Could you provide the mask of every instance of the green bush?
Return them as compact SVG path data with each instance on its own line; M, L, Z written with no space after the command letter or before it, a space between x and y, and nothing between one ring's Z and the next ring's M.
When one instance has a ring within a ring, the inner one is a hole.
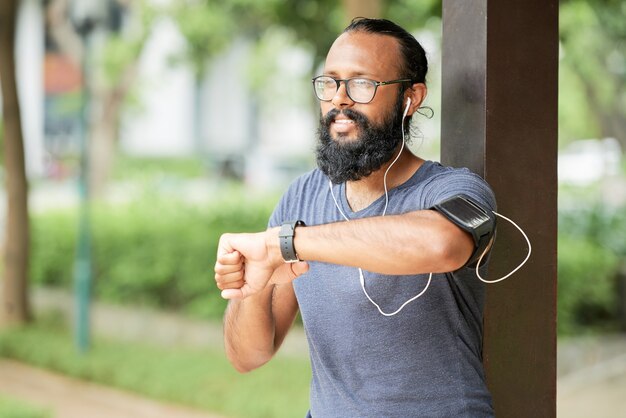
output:
M599 330L616 329L618 325L617 277L620 266L626 262L626 241L623 234L626 229L626 209L596 205L587 205L576 209L560 210L559 215L558 267L558 330L560 334L578 333L584 329L591 330Z
M221 317L225 304L213 282L213 269L219 236L225 232L264 231L276 198L247 199L240 196L202 206L171 199L151 197L122 205L102 205L94 207L91 212L94 291L96 298L112 302L178 310L206 318ZM76 210L64 210L33 215L31 275L34 283L70 288L72 284L78 220Z
M140 181L149 181L155 179L159 179L162 181L173 181L176 179L195 179L201 177L205 174L206 168L201 158L187 157L135 157L122 154L117 154L111 175L113 180L120 181L127 181L131 180Z
M616 302L615 273L618 262L618 257L609 251L587 240L562 236L558 242L559 253L558 262L558 330L560 334L568 334L579 332L584 328L595 327L608 327L616 318Z
M116 303L140 305L181 311L204 318L221 319L225 305L213 282L213 269L218 238L224 232L260 231L264 229L277 197L247 198L240 192L228 198L203 205L187 203L180 200L149 195L124 205L99 205L92 209L94 291L96 298ZM558 327L560 334L578 332L584 328L598 329L617 328L616 287L617 270L626 263L626 241L623 236L626 226L626 209L581 203L577 208L561 209L559 213L558 302ZM31 274L35 283L71 288L78 223L76 210L63 210L33 215Z

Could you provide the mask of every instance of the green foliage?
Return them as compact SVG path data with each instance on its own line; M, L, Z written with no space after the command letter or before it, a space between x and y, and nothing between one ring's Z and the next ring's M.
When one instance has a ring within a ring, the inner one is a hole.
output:
M431 18L441 18L442 14L442 0L422 0L418 1L412 0L395 0L388 2L386 17L408 30L422 29Z
M0 417L5 418L47 418L52 417L50 413L44 409L30 405L21 401L18 401L5 396L0 396Z
M585 330L605 330L617 327L617 304L616 279L620 264L626 263L626 243L623 238L623 233L626 229L626 211L623 207L611 209L601 205L592 205L568 210L561 210L559 216L558 267L558 331L562 334L577 333Z
M174 19L181 33L186 40L187 48L172 58L176 62L186 62L190 64L195 74L199 79L204 73L208 60L221 51L232 41L236 28L234 19L227 9L225 2L188 0L173 2L169 13Z
M31 215L31 247L30 274L32 282L54 286L65 286L69 287L72 279L73 264L77 234L77 213L74 209L64 211L55 211L43 214L37 214Z
M17 359L37 366L51 369L74 377L120 388L161 400L183 404L232 417L271 417L275 418L305 416L308 404L308 387L310 372L307 359L277 357L261 369L245 375L238 374L227 361L223 352L216 350L206 350L177 347L166 348L140 344L95 340L92 349L84 355L77 355L70 336L66 330L48 325L40 325L0 332L0 356Z
M132 9L129 15L133 20L132 24L120 33L111 33L105 39L102 52L97 59L97 67L100 71L101 81L109 88L127 84L128 71L131 71L136 64L154 24L157 11L148 1L142 0L130 3Z
M308 46L314 57L313 62L314 67L322 63L328 50L340 31L345 27L346 21L340 2L333 0L296 0L291 2L291 7L285 7L283 3L276 6L273 11L274 23L293 33L295 39Z
M559 115L561 141L586 137L603 137L612 136L620 139L623 145L626 137L626 21L624 17L626 5L623 1L594 1L571 0L562 2L559 14L561 47L559 103L561 107Z
M601 328L609 326L615 319L616 312L615 271L618 260L615 255L603 248L587 240L576 239L569 237L561 237L558 242L559 253L558 264L558 333L563 334L569 334L579 332L586 328Z
M109 301L178 310L204 317L221 318L225 305L213 281L213 269L219 236L224 232L263 231L276 199L235 197L218 199L208 204L196 205L179 200L148 196L125 205L103 205L92 208L92 217L94 289L96 297ZM76 212L65 210L34 215L32 225L32 279L35 283L71 287L77 231Z
M205 168L201 159L192 157L137 157L125 155L117 155L112 172L112 179L122 181L142 181L147 182L156 179L162 179L167 178L173 181L184 179L194 179L201 178L205 173Z

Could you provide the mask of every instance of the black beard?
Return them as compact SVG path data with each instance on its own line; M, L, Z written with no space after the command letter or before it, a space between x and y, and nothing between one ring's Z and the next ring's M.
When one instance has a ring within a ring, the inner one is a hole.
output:
M382 167L386 162L390 161L402 140L402 94L399 99L391 113L377 126L373 125L365 115L351 109L345 109L341 111L333 109L324 116L320 116L320 125L318 129L317 164L320 170L336 185L348 181L356 181L368 176ZM359 135L355 140L342 141L333 139L330 134L330 125L338 114L344 115L355 122Z

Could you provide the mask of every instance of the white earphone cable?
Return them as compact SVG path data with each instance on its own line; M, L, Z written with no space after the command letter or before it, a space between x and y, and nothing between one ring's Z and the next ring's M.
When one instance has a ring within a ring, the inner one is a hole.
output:
M381 314L388 317L399 313L406 305L415 300L424 294L428 288L431 282L433 273L431 272L429 276L428 281L422 291L402 304L396 311L390 313L384 312L381 308L369 295L365 287L365 282L363 270L358 268L361 287L368 300L376 307ZM385 171L383 181L385 197L385 203L382 216L385 216L387 209L389 200L388 195L388 191L386 179L387 179L387 175L392 166L397 162L403 151L405 142L404 127L404 121L409 109L410 101L410 97L407 101L407 105L402 116L402 141L400 150L395 158ZM331 195L336 206L342 216L347 221L351 221L342 210L334 194L331 181L329 179L329 184Z
M531 242L528 237L522 229L522 228L509 218L494 211L491 211L496 215L506 220L518 229L525 239L527 243L528 247L528 252L524 260L514 269L506 275L498 279L492 280L487 280L482 277L479 272L479 267L484 257L490 249L490 245L485 249L478 260L475 270L476 275L482 282L491 284L499 282L505 280L521 268L527 261L530 257L532 250Z
M532 250L531 243L528 237L519 225L510 219L494 211L491 211L496 215L506 220L516 227L524 237L528 245L528 252L524 260L514 269L506 275L498 279L492 280L487 280L482 277L479 272L479 268L482 261L485 256L490 250L490 245L485 249L479 258L475 270L476 275L482 282L490 284L499 282L508 278L521 268L529 260ZM428 288L432 280L432 271L429 275L428 281L422 291L413 297L404 302L396 311L390 313L384 312L378 304L370 297L365 288L365 282L363 270L359 267L359 278L362 289L367 298L378 310L383 316L392 316L400 312L406 305L415 300L424 294ZM385 203L382 216L386 216L389 200L387 184L387 175L391 168L399 159L404 149L405 144L404 121L409 109L410 99L407 99L407 104L402 117L402 142L400 151L384 173L383 182L385 197ZM332 182L329 179L329 186L332 198L337 208L342 216L346 221L351 221L341 208L333 192Z

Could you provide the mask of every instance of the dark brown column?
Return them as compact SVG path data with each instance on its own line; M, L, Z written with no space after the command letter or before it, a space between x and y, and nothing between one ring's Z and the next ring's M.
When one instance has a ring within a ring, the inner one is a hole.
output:
M532 256L525 266L506 281L488 285L485 311L484 362L497 417L556 417L556 274L557 194L557 98L558 76L558 0L443 0L443 36L442 163L454 166L464 166L485 177L495 191L499 212L516 221L528 234L533 246ZM525 257L527 247L518 230L499 218L497 241L491 263L490 279L498 278L512 269Z

